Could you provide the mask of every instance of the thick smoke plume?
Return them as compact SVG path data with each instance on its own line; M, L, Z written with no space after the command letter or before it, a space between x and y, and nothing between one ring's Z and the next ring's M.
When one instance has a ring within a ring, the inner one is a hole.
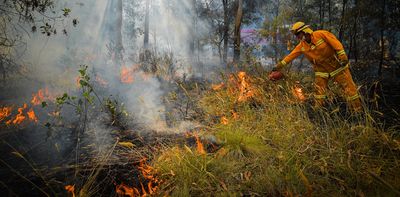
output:
M167 130L164 117L165 109L161 100L165 90L160 88L160 81L154 76L148 76L145 80L143 70L137 69L132 74L135 82L128 84L122 84L120 80L121 67L129 67L140 63L140 55L143 51L143 36L145 9L146 0L130 1L122 1L123 10L122 17L122 31L117 33L116 22L118 18L118 1L97 1L92 0L84 2L72 1L57 6L56 11L65 8L70 8L71 12L69 17L60 22L56 23L57 34L49 36L42 35L38 32L32 35L26 36L27 43L26 52L22 60L31 71L30 76L36 80L61 92L74 90L76 86L77 71L80 65L89 65L89 71L93 71L107 82L110 92L122 100L130 114L134 115L141 124L150 125L152 130ZM185 77L192 76L193 72L197 71L193 62L193 51L190 47L190 43L197 37L207 35L207 23L198 19L194 11L192 1L172 1L150 0L149 15L150 50L157 55L167 54L173 54L174 62L176 68L175 77ZM112 45L116 43L118 33L122 38L122 61L116 61L112 54ZM76 27L68 23L77 18L78 23ZM62 33L65 28L66 33Z

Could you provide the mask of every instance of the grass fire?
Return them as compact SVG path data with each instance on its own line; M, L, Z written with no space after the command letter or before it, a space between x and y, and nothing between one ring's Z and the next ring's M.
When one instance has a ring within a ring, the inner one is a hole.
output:
M67 196L71 197L104 196L127 197L170 196L400 196L400 44L398 8L400 4L397 0L373 1L323 1L199 0L183 1L179 0L33 1L1 0L0 31L0 187L3 196Z

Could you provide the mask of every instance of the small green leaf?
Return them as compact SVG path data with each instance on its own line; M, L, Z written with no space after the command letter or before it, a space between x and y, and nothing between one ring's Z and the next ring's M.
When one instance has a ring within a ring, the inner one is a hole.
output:
M47 102L43 101L42 104L42 108L46 107L47 106Z
M82 111L82 108L79 106L76 107L76 112L79 113L83 112Z
M62 9L63 13L64 11L63 16L66 17L67 17L71 11L71 9L67 8Z
M81 69L79 70L78 70L81 76L84 76L85 74L85 70Z
M88 85L87 81L81 79L79 82L79 84L83 87L88 86Z
M89 93L88 92L84 92L83 95L86 99L87 98L89 97Z

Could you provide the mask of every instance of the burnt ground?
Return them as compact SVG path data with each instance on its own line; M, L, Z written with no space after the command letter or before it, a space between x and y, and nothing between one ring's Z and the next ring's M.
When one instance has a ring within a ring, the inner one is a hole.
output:
M146 185L149 180L146 180L138 169L141 160L145 158L150 161L152 156L156 154L164 148L173 145L183 146L184 144L190 146L196 146L196 139L192 135L183 133L179 134L159 134L153 131L149 131L138 133L131 130L121 130L112 134L113 146L109 149L113 151L99 154L92 148L88 148L88 144L81 144L79 152L79 164L76 159L76 141L74 140L63 144L64 150L57 150L51 147L53 144L50 140L36 141L34 146L29 141L29 136L27 133L33 132L38 133L44 129L37 125L14 131L18 134L4 134L2 137L0 163L1 168L0 173L0 189L5 196L68 196L64 186L69 185L75 185L76 190L80 190L85 186L90 186L89 193L96 193L96 196L116 196L116 186L122 183L135 188L141 188L141 183ZM67 141L76 137L70 133L66 135L57 135L58 138L62 137ZM118 142L129 142L134 143L132 148L119 145ZM210 153L215 145L203 141ZM46 136L36 136L40 139L46 139ZM18 146L12 142L17 142L25 146Z
M186 144L192 146L196 145L195 137L182 134L160 134L154 131L147 130L139 125L110 124L110 120L100 115L97 120L104 124L103 129L111 133L107 142L101 141L106 145L93 145L90 140L84 140L91 138L90 131L80 132L79 121L75 119L68 124L55 125L52 129L41 124L28 123L20 127L7 127L1 126L0 161L0 189L5 196L42 196L46 195L55 196L68 196L64 185L75 185L76 190L81 190L85 186L91 185L89 192L95 192L97 196L116 196L116 185L123 183L133 187L140 188L140 183L146 184L146 181L137 168L143 158L152 159L151 157L164 147ZM385 72L390 76L383 79L366 77L369 73L355 69L354 74L355 81L362 85L360 91L371 110L374 117L385 127L392 127L399 128L400 95L400 80L393 76L391 72ZM194 80L178 82L190 84L184 88L178 87L174 89L177 93L178 97L171 105L167 106L168 110L176 109L177 116L191 120L195 118L196 111L187 111L188 107L193 108L193 102L183 91L194 92L193 98L199 96L202 86L196 90L197 85L204 82ZM18 92L8 88L2 88L2 92L9 91L10 95L1 95L1 104L18 100L6 98L18 98ZM131 148L118 145L118 142L127 142L131 142L135 145ZM205 140L204 142L211 151L215 145ZM114 150L106 157L109 150ZM27 93L26 98L32 96ZM102 158L108 159L103 161Z
M88 112L87 130L82 131L82 119L70 108L64 109L60 118L52 117L47 114L55 109L55 105L49 102L47 107L33 106L39 118L39 123L27 122L17 126L10 126L0 125L0 190L7 196L68 196L65 185L75 185L76 191L79 191L86 187L91 188L86 192L94 193L98 196L116 196L116 186L122 183L135 188L141 188L141 183L146 185L147 181L138 169L141 160L145 158L150 161L154 155L164 148L173 145L181 145L196 146L196 140L193 135L182 133L165 133L153 131L140 124L132 117L122 117L118 107L118 103L113 103L117 108L117 113L113 114L99 107ZM182 86L174 89L178 96L177 100L169 101L168 109L177 117L187 120L193 120L192 114L197 114L191 109L194 101L183 94L191 88ZM32 95L26 94L18 100L6 98L17 98L18 91L14 91L7 96L2 94L3 104L9 104L13 103L18 107ZM216 146L204 141L210 153ZM118 142L132 142L132 147L123 146ZM98 90L101 95L109 95L103 90ZM171 123L177 120L166 120ZM13 88L7 86L4 90ZM179 84L185 83L180 80Z

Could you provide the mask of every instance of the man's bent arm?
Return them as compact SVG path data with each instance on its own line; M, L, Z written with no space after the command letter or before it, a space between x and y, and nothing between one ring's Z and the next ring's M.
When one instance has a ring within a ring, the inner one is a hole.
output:
M276 67L278 68L276 69L280 69L285 66L289 63L294 59L300 55L302 54L301 45L301 43L297 45L293 51L279 62Z

